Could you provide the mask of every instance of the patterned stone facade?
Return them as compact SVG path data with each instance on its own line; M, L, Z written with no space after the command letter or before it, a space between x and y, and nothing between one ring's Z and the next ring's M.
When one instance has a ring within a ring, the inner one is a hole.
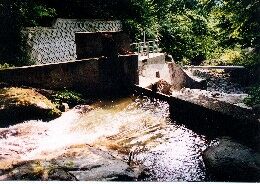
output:
M35 28L28 28L24 31L27 42L28 48L28 54L31 60L36 64L41 64L56 63L75 60L77 57L76 53L75 32L118 32L122 31L122 25L120 21L106 21L96 20L74 19L57 19L53 26L49 28L41 28L43 27Z

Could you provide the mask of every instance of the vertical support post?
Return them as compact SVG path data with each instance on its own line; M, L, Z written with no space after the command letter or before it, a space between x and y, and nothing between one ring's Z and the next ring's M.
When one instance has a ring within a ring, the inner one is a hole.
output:
M137 43L138 51L138 57L139 59L140 49L140 42Z
M149 59L150 49L150 42L148 40L147 49L147 53Z
M155 40L153 40L153 48L152 46L153 50L153 54L154 54L155 44Z
M145 38L146 34L145 36L145 31L143 32L144 40L144 46L146 42L145 43Z

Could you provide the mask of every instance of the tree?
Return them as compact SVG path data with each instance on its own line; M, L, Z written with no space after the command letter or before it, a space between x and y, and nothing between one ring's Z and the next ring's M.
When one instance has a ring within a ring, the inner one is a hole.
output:
M48 8L42 1L24 0L23 1L17 0L2 0L0 4L0 20L1 24L0 29L0 64L7 63L14 65L24 65L29 63L26 57L25 50L24 46L23 48L21 30L22 32L23 27L28 26L35 26L39 25L46 17L51 17L55 15L54 9Z

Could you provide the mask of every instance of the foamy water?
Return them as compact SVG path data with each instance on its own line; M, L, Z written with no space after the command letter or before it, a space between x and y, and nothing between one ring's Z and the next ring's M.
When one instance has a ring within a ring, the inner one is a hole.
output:
M115 101L109 100L96 103L92 105L94 108L88 112L81 111L80 108L71 110L63 114L61 117L47 123L39 121L31 121L8 128L21 133L17 135L10 136L0 140L0 146L7 146L16 143L16 149L23 149L23 151L16 150L17 155L17 159L22 160L44 159L48 158L52 159L66 152L69 147L75 145L87 144L124 154L128 157L129 152L133 153L132 164L139 164L144 166L149 171L150 175L142 179L152 181L205 181L205 176L204 165L201 157L201 153L206 147L206 137L197 134L181 125L176 124L170 117L168 104L157 100L154 101L148 98L140 98L133 97L119 99Z

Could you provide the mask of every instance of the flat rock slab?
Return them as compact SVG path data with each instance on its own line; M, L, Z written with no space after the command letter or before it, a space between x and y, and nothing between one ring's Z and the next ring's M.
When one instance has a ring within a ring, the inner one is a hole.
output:
M126 162L118 158L116 158L106 151L101 150L97 148L92 147L88 145L77 145L79 146L74 146L67 149L66 153L65 153L57 158L50 160L36 160L23 162L13 166L13 168L4 170L0 170L0 180L57 180L62 181L60 180L78 181L76 180L85 181L134 181L138 177L136 173L132 170Z

